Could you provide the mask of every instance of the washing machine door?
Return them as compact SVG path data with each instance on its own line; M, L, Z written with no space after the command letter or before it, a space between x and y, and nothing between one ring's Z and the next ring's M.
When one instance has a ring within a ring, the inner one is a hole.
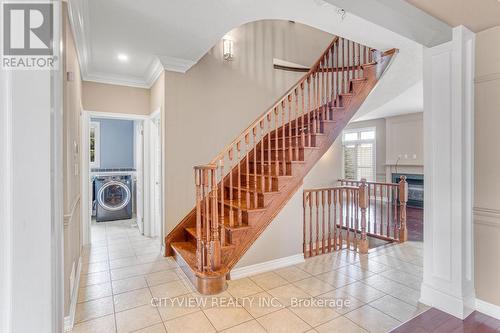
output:
M117 211L122 209L127 206L131 199L131 194L130 190L127 185L121 182L117 181L109 181L102 185L102 186L99 190L97 197L98 203L100 205L105 209L109 211Z

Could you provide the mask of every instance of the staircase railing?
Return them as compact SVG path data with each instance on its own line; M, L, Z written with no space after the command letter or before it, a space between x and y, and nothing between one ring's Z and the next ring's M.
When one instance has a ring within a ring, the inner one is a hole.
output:
M304 190L303 197L303 252L306 257L327 253L345 248L359 251L361 253L367 253L369 248L368 236L388 241L394 241L403 242L407 240L406 209L408 194L408 188L406 177L402 176L399 183L368 182L363 179L359 181L351 180L339 180L340 186L331 188L313 189Z
M339 96L350 91L350 80L363 77L363 65L372 62L375 50L368 47L343 38L335 37L309 71L269 109L259 117L230 144L223 149L207 166L195 167L196 190L197 242L197 259L200 271L217 270L221 256L220 252L225 243L223 228L225 224L231 227L243 226L242 209L254 209L260 206L258 194L263 192L276 191L277 189L272 177L287 175L289 162L300 159L300 149L313 145L312 137L321 131L321 121L330 121L334 119L334 109L342 107ZM210 185L203 183L205 173L210 175ZM211 191L202 188L211 187ZM210 237L207 230L212 230ZM217 234L213 229L219 229Z

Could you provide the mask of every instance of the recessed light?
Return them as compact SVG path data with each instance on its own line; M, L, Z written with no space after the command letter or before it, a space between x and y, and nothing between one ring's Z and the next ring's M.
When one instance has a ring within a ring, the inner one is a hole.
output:
M129 58L128 57L126 54L120 53L117 57L119 61L123 62L127 62Z

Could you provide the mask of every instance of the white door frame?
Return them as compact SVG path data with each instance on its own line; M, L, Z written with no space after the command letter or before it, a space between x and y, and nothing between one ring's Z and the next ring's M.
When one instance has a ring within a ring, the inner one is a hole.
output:
M104 112L84 110L82 108L81 119L81 181L81 197L82 235L83 245L87 245L91 244L91 234L90 230L91 220L91 190L89 160L89 124L91 118L125 119L128 120L147 120L151 117L148 115L117 113Z

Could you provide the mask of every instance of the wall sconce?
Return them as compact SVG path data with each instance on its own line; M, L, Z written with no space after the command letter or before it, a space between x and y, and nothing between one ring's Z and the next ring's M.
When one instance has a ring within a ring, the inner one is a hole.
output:
M223 40L223 56L224 60L230 61L233 60L234 53L234 49L233 48L234 42L231 38L227 37L224 37Z

